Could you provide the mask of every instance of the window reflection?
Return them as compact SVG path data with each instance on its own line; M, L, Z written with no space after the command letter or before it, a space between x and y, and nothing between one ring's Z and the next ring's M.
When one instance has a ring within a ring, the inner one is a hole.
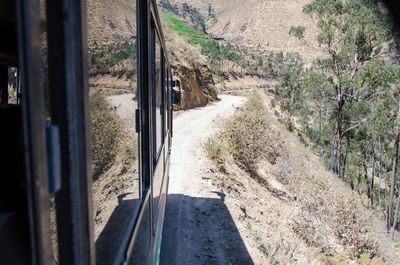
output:
M153 98L153 112L155 123L155 136L156 134L155 154L156 158L157 158L162 142L163 137L162 136L162 113L163 109L161 83L162 66L161 57L161 49L160 42L159 38L157 34L155 34L155 59L156 57L155 66L155 84Z
M137 107L136 93L137 89L136 48L136 1L128 0L99 2L92 0L87 1L88 19L87 23L88 27L90 106L90 112L92 155L93 191L94 230L97 264L112 264L118 251L130 219L138 204L140 197L139 191L140 183L138 172L138 137L135 131L135 111Z

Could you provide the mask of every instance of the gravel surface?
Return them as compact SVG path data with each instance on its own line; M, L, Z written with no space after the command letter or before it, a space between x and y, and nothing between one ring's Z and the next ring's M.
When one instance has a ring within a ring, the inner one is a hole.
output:
M247 100L241 97L222 95L221 100L205 107L193 109L182 113L174 119L174 133L171 160L169 191L161 251L161 264L253 264L237 228L224 202L225 195L215 190L210 181L211 172L207 172L207 160L204 152L200 146L203 141L217 131L215 120L220 120L228 117L233 114L235 109Z

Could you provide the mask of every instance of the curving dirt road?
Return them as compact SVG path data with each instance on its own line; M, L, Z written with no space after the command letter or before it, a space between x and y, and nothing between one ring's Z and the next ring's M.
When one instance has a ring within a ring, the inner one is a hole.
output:
M221 95L221 101L202 107L181 113L174 121L174 132L171 162L169 190L167 209L165 220L161 253L161 264L173 265L192 264L253 264L237 228L224 202L225 195L214 190L210 178L211 172L207 172L208 162L201 147L202 142L217 131L217 125L214 121L226 118L233 114L235 107L239 106L245 102L245 98L225 95Z

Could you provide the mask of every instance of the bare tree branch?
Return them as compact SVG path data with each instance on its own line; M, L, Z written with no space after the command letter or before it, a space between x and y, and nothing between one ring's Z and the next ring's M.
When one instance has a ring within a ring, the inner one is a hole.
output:
M342 136L347 132L358 127L364 123L369 119L365 118L363 119L357 124L349 128L342 132Z

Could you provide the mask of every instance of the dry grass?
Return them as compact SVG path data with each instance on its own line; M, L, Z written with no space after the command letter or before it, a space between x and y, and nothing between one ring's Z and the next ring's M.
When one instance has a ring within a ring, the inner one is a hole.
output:
M272 158L265 154L256 157L257 163L252 164L257 170L257 177L253 174L234 157L235 153L228 136L229 129L222 126L223 132L206 141L203 145L209 157L217 168L215 183L227 196L225 200L238 227L246 228L241 230L245 243L248 245L254 261L261 264L385 264L379 257L389 257L377 242L377 236L370 231L376 222L374 215L363 206L359 196L332 174L325 170L322 161L303 145L296 135L290 132L278 121L271 109L265 112L267 128L274 143L279 143ZM249 107L245 106L237 111L234 117L225 123L242 122L238 117L246 118L248 122L252 120L244 109ZM249 136L249 129L242 124L240 128L243 135ZM259 94L260 98L264 99L266 107L269 101L264 94ZM248 137L237 143L247 143ZM244 159L256 158L252 154ZM254 126L251 131L258 127Z
M134 136L128 136L128 139L125 140L121 143L120 150L121 155L122 159L122 163L127 166L131 166L136 163L137 163L138 155L138 139L137 134L132 135Z
M121 140L122 127L120 119L107 102L101 92L96 92L91 95L90 102L90 113L91 133L92 155L92 169L93 177L95 180L106 170L112 165L119 149L120 140Z
M328 189L322 184L312 178L296 178L291 185L293 188L292 192L296 194L298 203L301 208L301 213L297 218L293 220L292 228L294 232L306 242L310 246L319 248L328 255L335 256L346 250L346 255L352 258L358 258L368 254L373 257L377 254L377 248L376 241L370 238L367 234L370 225L357 208L353 199L337 197L335 193Z
M318 57L324 56L324 53L317 43L316 36L319 32L313 20L307 15L302 12L303 6L311 2L311 0L270 0L266 1L256 0L240 1L242 0L213 0L209 1L193 0L174 0L170 2L181 3L185 2L200 9L204 15L206 14L209 2L211 3L217 14L217 23L209 26L208 31L212 35L223 36L226 40L235 42L239 44L252 47L256 49L278 52L300 52L306 63L310 63ZM306 28L304 41L298 39L289 35L290 26L303 26Z
M237 110L233 117L226 121L223 132L215 138L208 139L204 145L209 158L219 164L223 163L222 153L229 153L234 159L237 165L248 172L253 176L257 175L257 165L262 158L268 157L273 160L277 153L279 146L277 139L273 136L277 134L269 127L266 117L265 107L256 94L252 94L249 98L248 102L242 107Z

